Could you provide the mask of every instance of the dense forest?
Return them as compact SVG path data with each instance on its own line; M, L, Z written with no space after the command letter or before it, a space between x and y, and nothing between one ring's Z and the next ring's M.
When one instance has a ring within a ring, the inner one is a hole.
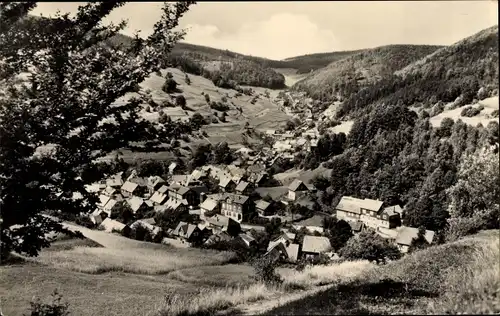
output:
M400 71L381 80L370 86L363 89L352 95L343 103L337 114L338 118L356 114L365 107L372 105L377 106L384 104L422 105L427 108L433 106L439 101L447 103L457 101L455 105L460 106L498 94L498 25L482 31L449 47L443 48Z
M343 51L335 52L319 53L303 55L294 57L288 58L284 60L286 67L282 68L292 68L297 69L297 73L300 74L308 73L315 70L325 67L331 63L345 58L349 56L357 54L365 50L354 50L352 51Z
M342 101L363 88L393 74L397 70L401 69L406 66L437 50L440 46L410 45L389 45L368 50L365 50L359 53L331 63L326 67L316 70L305 78L294 85L292 89L305 92L312 98L324 101Z

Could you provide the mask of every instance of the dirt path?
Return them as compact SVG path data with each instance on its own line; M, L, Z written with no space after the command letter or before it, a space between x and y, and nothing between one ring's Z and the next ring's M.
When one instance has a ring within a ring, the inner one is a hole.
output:
M270 311L275 308L291 302L299 300L303 298L317 293L325 290L333 286L333 284L327 284L329 285L317 286L308 290L301 291L289 293L281 293L277 295L269 297L264 300L262 300L250 303L238 305L228 310L219 313L218 315L257 315L265 313Z

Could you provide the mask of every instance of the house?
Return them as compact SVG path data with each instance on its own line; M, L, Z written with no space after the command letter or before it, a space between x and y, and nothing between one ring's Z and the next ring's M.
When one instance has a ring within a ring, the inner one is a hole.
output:
M174 199L169 198L165 203L164 206L165 206L165 210L169 210L177 212L187 212L188 210L188 206L181 201Z
M397 246L402 253L407 253L411 245L413 240L418 238L418 228L402 226L398 228L398 234L396 238L395 242ZM424 237L429 244L433 244L432 243L436 232L430 230L426 230Z
M100 209L97 208L94 212L89 215L90 220L96 225L100 225L107 216L107 214Z
M163 185L167 182L160 177L158 176L154 176L148 178L147 186L149 191L151 194L157 190Z
M375 229L379 227L394 228L400 225L400 214L396 212L400 210L400 206L394 206L383 208L383 202L381 201L370 199L360 199L348 196L344 196L337 205L335 209L337 218L352 221L361 221L368 227Z
M326 237L313 236L305 235L303 241L302 248L302 252L305 259L311 259L317 257L320 253L324 253L329 252L332 248L329 239Z
M259 200L255 202L255 210L257 211L260 216L267 216L272 215L273 211L273 208L271 207L272 203L263 200Z
M308 188L301 180L296 179L289 185L288 190L288 199L292 201L296 201L299 197L303 196L305 192L309 191Z
M190 175L173 175L171 178L171 185L184 185L189 176Z
M270 241L265 255L269 255L273 256L278 257L287 261L294 262L298 261L299 248L298 244L293 243L293 239L291 239L285 234L272 241Z
M110 233L114 231L123 232L123 230L130 230L130 228L126 225L110 218L108 217L102 222L100 226L104 227L104 231Z
M160 192L159 191L155 191L152 196L151 196L149 200L155 204L153 205L160 205L164 203L168 198L168 195Z
M106 184L109 188L110 187L117 189L121 188L121 187L124 183L121 177L117 176L115 176L106 180Z
M214 234L208 237L206 241L205 242L206 245L212 244L218 242L228 242L232 240L232 237L226 232L219 232L221 233Z
M144 214L150 210L151 210L151 207L147 205L143 199L139 197L135 196L132 197L126 200L131 209L134 214Z
M204 219L205 217L205 213L210 213L217 212L217 214L220 210L220 206L219 202L213 199L209 198L205 199L200 206L200 219Z
M118 191L117 189L110 186L107 186L102 192L102 194L106 195L110 197L112 197L119 192Z
M253 189L253 187L251 183L244 181L240 181L236 187L235 189L236 193L243 195L249 195Z
M353 233L357 233L361 232L364 226L364 223L361 221L347 221L347 222L351 227L351 229Z
M238 236L239 239L248 247L252 247L256 245L256 240L251 236L245 233L240 233Z
M299 229L305 228L311 232L325 233L324 232L323 223L324 215L314 215L314 216L301 221L295 223L293 226L296 230L301 230Z
M198 206L200 202L200 198L199 195L188 187L182 186L171 186L168 190L169 199L170 198L179 201L180 201L186 205L191 206Z
M120 207L122 202L120 202L115 199L110 198L108 202L104 205L103 210L107 215L108 216L110 216L112 212L116 210Z
M239 223L243 221L247 221L250 216L254 211L255 204L251 202L248 196L235 194L230 194L222 201L221 210L221 214L230 218L231 218Z
M121 192L124 197L130 197L134 195L137 189L137 193L139 190L138 191L139 184L130 181L126 181L121 188ZM137 195L139 195L138 192Z
M109 202L110 199L113 199L109 196L104 194L100 194L99 197L99 202L97 204L98 208L99 208L103 209L105 205Z
M202 233L200 229L197 225L191 224L184 222L181 221L174 230L173 229L172 235L176 236L179 239L188 242L194 242L201 239L202 235Z
M227 177L222 177L220 180L219 185L220 189L224 192L232 192L235 190L236 186L236 184L231 178Z
M219 234L222 232L226 232L231 235L232 233L235 237L242 230L239 223L228 217L217 214L211 217L206 217L205 221L206 221L208 228L212 230L215 234Z
M140 225L148 229L152 235L153 238L157 236L161 231L161 228L155 225L156 223L155 219L153 218L147 218L145 219L141 219L136 221L130 225L130 228L133 229Z

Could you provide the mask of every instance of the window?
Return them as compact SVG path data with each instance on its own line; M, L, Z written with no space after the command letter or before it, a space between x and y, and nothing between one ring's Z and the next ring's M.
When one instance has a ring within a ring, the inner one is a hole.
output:
M241 220L241 214L238 214L238 220Z

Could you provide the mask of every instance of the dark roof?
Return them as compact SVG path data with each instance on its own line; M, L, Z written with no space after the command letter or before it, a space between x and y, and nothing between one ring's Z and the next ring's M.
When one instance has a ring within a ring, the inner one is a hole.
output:
M181 196L187 193L190 189L190 188L182 186L178 189L177 188L177 193L181 195Z
M231 202L231 201L237 204L243 204L247 202L249 198L248 196L236 194L231 194L227 196L226 201L227 202Z
M363 222L359 221L347 221L347 222L351 227L352 230L356 232L361 231L361 230L363 226Z

